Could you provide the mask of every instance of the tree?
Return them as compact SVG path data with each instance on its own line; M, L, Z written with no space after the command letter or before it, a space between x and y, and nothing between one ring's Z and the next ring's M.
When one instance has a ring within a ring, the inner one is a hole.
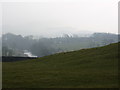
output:
M2 49L2 56L13 56L13 50L8 48L9 47L3 46Z

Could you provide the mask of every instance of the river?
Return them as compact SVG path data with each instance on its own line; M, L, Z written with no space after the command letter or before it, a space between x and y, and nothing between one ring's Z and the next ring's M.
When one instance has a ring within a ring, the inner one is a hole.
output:
M28 50L24 50L24 54L28 56L29 57L39 57L35 55L34 55L30 52Z

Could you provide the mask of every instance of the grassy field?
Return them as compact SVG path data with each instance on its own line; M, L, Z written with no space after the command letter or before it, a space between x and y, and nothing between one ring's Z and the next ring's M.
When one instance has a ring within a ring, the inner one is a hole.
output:
M102 47L89 49L85 49L77 51L70 52L57 54L48 56L33 60L20 61L16 62L4 62L3 65L3 88L113 88L118 87L118 43L114 44L113 44Z

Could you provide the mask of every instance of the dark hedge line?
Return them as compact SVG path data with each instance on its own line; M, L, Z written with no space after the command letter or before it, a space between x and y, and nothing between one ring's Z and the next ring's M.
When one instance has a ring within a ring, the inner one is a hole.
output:
M8 57L2 56L2 62L11 62L24 60L36 59L36 57Z

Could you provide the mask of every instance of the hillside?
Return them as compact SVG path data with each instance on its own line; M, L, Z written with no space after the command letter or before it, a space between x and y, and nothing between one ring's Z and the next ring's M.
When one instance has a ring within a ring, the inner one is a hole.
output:
M14 62L4 62L3 65L3 88L113 88L118 87L118 43L113 44L109 45L103 47L87 49L82 49L82 50L64 53L61 53L43 57L38 59L22 61Z

